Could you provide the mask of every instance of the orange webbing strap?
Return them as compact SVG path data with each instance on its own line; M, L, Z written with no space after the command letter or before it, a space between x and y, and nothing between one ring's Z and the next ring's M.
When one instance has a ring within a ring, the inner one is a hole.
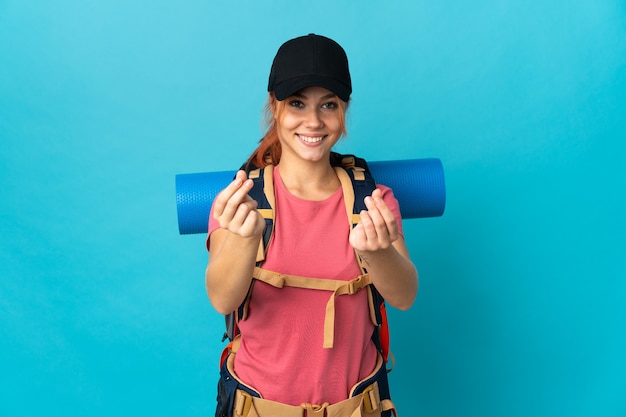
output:
M275 198L273 182L273 173L274 165L269 165L264 168L264 192L267 200L272 208L275 208Z
M285 286L307 289L333 291L326 306L324 326L324 337L323 348L332 348L334 343L335 302L335 298L340 295L350 295L354 294L371 283L368 274L361 275L349 281L325 279L282 274L257 267L253 270L253 277L277 288L281 288Z
M352 170L355 180L365 180L365 169L362 167L356 165L356 161L354 155L349 155L342 158L341 165L343 168Z
M344 169L339 167L334 167L336 174L340 181L342 188L347 217L350 227L351 228L360 221L360 215L353 213L354 202L355 200L354 190L351 179L347 173Z

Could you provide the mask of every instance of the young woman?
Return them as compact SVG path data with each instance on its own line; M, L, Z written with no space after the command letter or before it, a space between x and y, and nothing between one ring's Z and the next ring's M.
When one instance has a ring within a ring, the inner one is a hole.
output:
M414 300L418 286L417 271L410 259L403 237L399 207L391 189L380 184L365 200L366 209L360 213L360 222L352 229L348 226L341 182L330 161L331 149L346 132L345 116L351 93L351 83L346 54L339 44L326 37L312 34L290 40L281 46L273 62L268 85L269 128L249 162L272 170L275 199L274 231L262 269L283 276L308 277L319 280L349 281L362 274L354 252L362 259L371 283L391 306L408 309ZM237 415L326 416L389 415L390 403L373 404L370 400L381 397L377 392L353 401L352 387L372 375L381 362L372 338L374 326L371 320L367 291L334 297L334 341L326 344L325 322L329 293L299 286L278 287L252 278L259 274L255 262L265 221L257 209L258 205L248 194L254 183L240 170L234 181L215 197L209 221L208 245L210 256L206 272L206 287L210 299L217 312L227 314L237 309L246 299L253 282L246 319L239 322L240 335L222 377L217 415Z

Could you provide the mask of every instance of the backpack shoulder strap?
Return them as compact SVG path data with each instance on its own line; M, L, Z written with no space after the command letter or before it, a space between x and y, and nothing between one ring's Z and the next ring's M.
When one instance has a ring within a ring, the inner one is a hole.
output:
M360 211L367 209L364 201L365 197L369 196L376 188L376 184L374 179L365 160L352 155L344 155L333 153L331 155L331 164L333 165L342 184L347 213L353 228L360 220ZM341 171L345 172L347 176L340 174ZM349 194L353 196L349 198L345 198Z
M258 205L257 209L265 220L265 227L259 245L257 252L256 262L257 268L265 260L265 256L273 233L274 225L274 212L275 202L273 182L273 166L269 165L264 168L259 168L250 164L244 164L240 169L245 170L248 176L253 182L253 186L249 193L250 197L257 201ZM239 332L238 327L238 321L244 319L247 314L247 308L253 285L252 283L245 300L236 311L229 313L225 317L226 330L221 341L228 339L232 341Z
M331 157L331 163L335 166L343 188L347 215L351 222L351 227L356 226L360 220L360 210L367 210L364 201L365 197L370 196L376 188L376 183L365 160L352 155L344 155L333 153ZM377 348L381 353L386 363L390 355L389 346L390 342L385 301L374 285L368 285L368 296L371 318L376 327L372 338ZM355 252L356 257L363 274L368 273L359 255ZM341 171L345 171L346 176Z
M256 262L257 266L263 261L273 233L274 221L274 211L275 203L273 179L273 166L269 165L264 168L257 168L248 172L248 178L253 180L253 187L249 192L250 197L257 201L258 205L257 210L265 220L265 226L257 254Z

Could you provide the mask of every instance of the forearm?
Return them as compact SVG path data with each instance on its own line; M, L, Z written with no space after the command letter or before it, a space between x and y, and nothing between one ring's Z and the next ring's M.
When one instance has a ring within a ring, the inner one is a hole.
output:
M205 275L207 294L212 304L217 311L223 314L227 314L235 310L244 300L251 284L253 270L255 266L256 256L260 241L258 237L243 237L222 229L216 231L212 234L219 234L215 242L211 241L211 247L216 249L211 252Z
M388 248L370 252L360 252L366 268L374 285L387 302L394 307L404 310L408 309L412 304L416 296L418 287L418 276L416 268L409 258L400 251L403 251L402 244L398 249L395 244L388 247Z

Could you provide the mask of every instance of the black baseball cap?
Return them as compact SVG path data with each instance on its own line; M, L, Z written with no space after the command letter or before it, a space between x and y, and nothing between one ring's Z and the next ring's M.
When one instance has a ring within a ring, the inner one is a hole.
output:
M345 102L349 101L352 89L347 56L343 48L336 42L329 38L314 34L295 38L286 42L279 48L272 65L268 85L268 91L273 91L277 99L281 101L305 87L318 86L326 88L334 93Z

